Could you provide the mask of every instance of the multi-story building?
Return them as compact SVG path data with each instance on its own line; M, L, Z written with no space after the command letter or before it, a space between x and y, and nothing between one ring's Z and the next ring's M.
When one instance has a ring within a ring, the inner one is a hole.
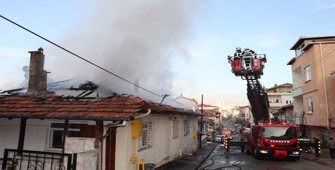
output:
M191 110L195 111L197 110L197 106L198 102L193 98L192 99L190 98L184 97L181 93L181 95L175 98L174 100L181 105L186 108Z
M248 104L247 106L239 106L239 117L243 119L243 120L250 121L248 120L252 117L251 112L251 108Z
M265 91L267 93L269 104L269 108L270 118L278 117L282 117L284 116L280 114L283 112L279 112L280 108L284 106L293 102L293 98L291 92L292 88L292 84L288 83L283 83L285 84L277 85L277 83L274 87L268 88L266 88Z
M327 141L330 136L335 137L334 130L335 132L335 77L331 75L335 68L335 36L319 36L315 37L300 37L290 50L295 50L295 57L288 62L292 69L292 74L293 84L292 95L294 99L294 112L297 116L296 123L301 125L302 131L302 135L312 138L315 137L320 139L323 141Z

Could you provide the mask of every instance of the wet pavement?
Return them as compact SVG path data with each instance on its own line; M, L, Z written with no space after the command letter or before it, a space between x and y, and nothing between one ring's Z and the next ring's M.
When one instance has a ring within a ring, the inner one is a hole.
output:
M335 159L332 160L327 149L322 150L320 157L316 158L314 154L302 153L301 158L298 162L292 161L280 161L266 160L268 161L260 160L256 160L251 156L244 153L242 154L238 150L231 152L232 159L222 159L225 157L220 150L217 145L217 143L213 142L205 145L200 149L196 152L191 155L187 155L181 158L174 161L168 163L156 169L159 170L189 170L206 169L207 165L211 164L211 159L214 159L210 169L214 167L222 167L222 165L229 165L231 166L226 168L231 169L270 169L265 167L271 167L271 165L278 164L283 165L284 162L286 165L271 169L299 169L301 168L306 169L335 169ZM239 155L241 155L240 159L243 161L237 161L232 157ZM255 166L260 168L252 168L254 165L252 164L262 164L262 166ZM221 159L221 161L216 161L215 159ZM217 158L213 157L213 154L218 157ZM321 168L318 166L322 166ZM233 153L238 152L240 153Z
M217 145L216 141L211 143L203 143L203 146L191 155L187 155L174 161L165 164L158 168L155 169L157 170L194 170L199 168L200 166L208 157L213 151Z
M319 158L316 157L315 154L302 153L301 155L301 159L304 159L316 162L317 163L328 166L335 169L335 159L331 159L329 152L329 149L322 149L321 152L321 154Z

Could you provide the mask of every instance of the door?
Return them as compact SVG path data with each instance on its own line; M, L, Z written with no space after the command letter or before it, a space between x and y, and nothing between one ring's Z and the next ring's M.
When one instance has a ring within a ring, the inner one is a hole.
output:
M105 168L107 170L115 170L115 158L116 140L116 127L110 127L107 132L106 141L106 157L105 163L106 161Z

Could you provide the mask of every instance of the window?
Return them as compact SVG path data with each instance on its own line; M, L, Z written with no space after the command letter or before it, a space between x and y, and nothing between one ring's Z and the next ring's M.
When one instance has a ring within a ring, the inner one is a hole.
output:
M312 97L308 97L307 99L308 113L311 113L309 114L313 113L313 101Z
M274 126L268 127L267 126L262 128L262 136L265 138L275 140L291 140L297 138L297 131L295 127L278 127Z
M300 56L304 51L303 50L305 46L304 42L303 44L300 45L296 50L296 57Z
M329 131L325 130L322 130L322 134L321 138L322 140L327 141L329 140Z
M50 134L49 147L51 148L55 148L59 149L62 148L63 143L64 139L64 129L65 123L57 122L51 122L50 127ZM80 137L80 127L81 125L85 125L87 124L77 123L69 123L68 126L68 137Z
M173 122L173 139L178 137L178 128L179 130L178 125L178 121L179 120L175 119L171 122Z
M144 149L148 148L152 146L152 122L144 122L143 125L143 130L141 142L141 146L140 149Z
M310 66L307 66L305 69L305 77L306 77L305 81L307 81L311 80L311 73Z
M188 135L190 132L190 120L184 120L184 136Z

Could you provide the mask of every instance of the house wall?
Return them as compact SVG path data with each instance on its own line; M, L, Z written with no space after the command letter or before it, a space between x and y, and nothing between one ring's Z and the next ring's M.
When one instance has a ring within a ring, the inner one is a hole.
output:
M141 137L138 137L136 141L136 158L144 159L145 163L153 163L156 167L160 166L185 154L193 153L194 149L194 144L196 144L196 138L193 138L193 130L198 130L197 119L196 117L183 116L179 115L157 115L151 114L151 115L141 118L144 122L152 121L152 146L148 148L143 150L139 149L141 145ZM136 167L136 163L130 160L133 155L134 140L131 136L131 124L129 121L125 127L118 127L116 137L116 169L131 170ZM178 137L173 139L173 124L172 117L176 117L178 121ZM190 122L190 133L185 136L184 133L184 120L189 118Z
M1 159L3 157L4 149L6 148L13 149L17 149L18 145L19 135L20 123L20 119L12 119L10 120L6 118L0 118L0 155Z
M300 61L302 66L303 80L302 91L303 95L304 109L306 114L307 124L315 126L323 126L327 124L327 112L325 91L323 77L320 51L320 47L317 43L316 45L314 45L303 54ZM335 60L334 55L335 44L322 44L322 55L324 59L323 61L324 67L325 77L327 88L328 101L329 113L331 114L335 112L335 107L332 101L335 101L335 86L334 88L335 81L331 75L330 77L330 73L334 67ZM304 68L309 65L311 66L311 81L304 81L306 80ZM313 113L309 115L308 111L307 98L312 96L313 100ZM335 127L334 124L333 122L333 127Z
M48 137L47 139L48 133L48 128L49 124L47 120L31 119L27 119L24 143L24 150L25 150L51 151L47 148ZM0 139L0 153L3 153L5 148L16 149L17 149L18 145L20 128L20 120L22 119L12 119L10 120L5 118L1 118L0 121L0 135L2 136Z
M50 152L61 152L61 149L56 150L52 150L48 148L48 139L50 120L31 119L27 119L26 124L26 128L25 133L23 150L43 151ZM17 149L18 145L20 129L20 123L21 119L14 119L0 118L0 136L1 134L0 141L0 157L2 159L5 148L12 149ZM46 161L45 168L50 170L50 161ZM27 161L26 159L22 164L22 169L26 169ZM67 161L65 158L64 162L65 166ZM1 159L0 164L3 163ZM84 169L86 168L81 168Z
M145 160L145 163L153 163L157 167L162 165L183 155L192 153L196 149L197 139L193 137L194 130L198 131L197 117L184 116L178 115L151 115L146 117L140 118L144 121L152 121L152 147L142 150L138 150L141 143L141 138L136 139L136 157ZM46 151L55 152L61 152L61 149L53 149L49 148L50 124L51 120L28 119L27 121L24 148L26 150ZM94 144L95 138L67 137L65 145L65 153L78 153L77 162L78 160L78 169L85 169L90 166L90 169L95 169L97 165L97 161L100 156L99 149L94 148ZM137 165L131 162L130 159L133 155L133 148L134 142L131 136L131 123L129 121L125 127L118 127L116 131L116 151L115 155L116 169L131 170ZM0 153L4 153L4 148L9 148L16 149L18 144L19 136L20 119L12 119L10 120L2 118L0 120L0 135L5 137L0 137ZM178 137L173 138L173 124L172 117L176 117L178 121ZM189 134L184 135L184 120L190 120ZM60 123L65 121L56 121ZM103 157L105 152L103 149ZM105 160L103 159L103 165Z
M321 44L321 52L320 49L320 45L316 44L312 45L299 57L296 60L292 65L292 71L299 72L295 69L301 69L301 96L295 96L294 107L295 112L305 112L305 122L307 126L319 127L326 127L327 123L327 107L324 82L323 76L326 77L325 78L327 91L328 107L331 120L329 122L330 127L333 128L335 127L335 122L334 118L335 114L335 82L334 78L330 74L333 69L334 71L335 57L335 43L329 44ZM312 96L313 102L313 113L308 113L308 109L307 98ZM305 68L310 65L311 71L311 80L306 81ZM322 71L321 53L323 58L324 71L324 75ZM321 133L318 131L314 133L312 128L312 134L315 133L316 134ZM299 90L299 86L294 86L295 89ZM294 79L298 79L298 77L293 77ZM302 111L301 107L303 107L303 111ZM300 82L298 81L292 81L295 82Z
M332 118L331 119L330 123L329 121L330 127L335 128L335 77L331 76L330 73L334 70L335 66L335 45L334 43L332 44L323 44L321 45L322 49L322 53L324 68L324 75L326 83L326 88L328 103L329 115L330 113L329 118ZM316 62L318 67L317 66L318 80L319 98L321 106L320 112L324 114L325 115L327 114L326 98L323 78L322 71L321 59L320 54L319 56L316 60L321 62ZM320 53L320 48L319 47L317 51L316 49L316 53ZM315 49L316 48L320 45L315 45ZM325 122L327 117L326 116L324 117Z

